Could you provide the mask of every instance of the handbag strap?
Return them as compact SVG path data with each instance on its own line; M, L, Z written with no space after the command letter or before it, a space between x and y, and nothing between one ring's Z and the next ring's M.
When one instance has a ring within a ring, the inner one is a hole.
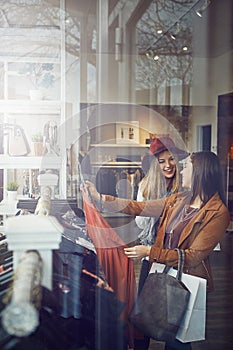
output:
M178 269L177 273L176 278L178 281L181 281L182 274L185 260L185 254L184 250L177 248L173 249L176 250L178 253ZM165 266L164 271L163 269L163 273L168 273L169 269L170 271L171 266Z
M178 269L177 273L176 278L178 281L181 281L182 274L185 260L185 255L184 250L178 248L174 249L178 252Z

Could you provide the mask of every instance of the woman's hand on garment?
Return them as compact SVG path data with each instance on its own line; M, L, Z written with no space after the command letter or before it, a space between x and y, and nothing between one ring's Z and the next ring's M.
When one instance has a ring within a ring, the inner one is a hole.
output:
M124 248L124 251L128 258L135 259L140 259L150 255L151 246L139 245L135 245L137 246Z
M94 201L100 201L100 195L97 191L95 185L91 182L90 181L86 181L85 184L84 188L85 190L85 185L86 186L91 196Z

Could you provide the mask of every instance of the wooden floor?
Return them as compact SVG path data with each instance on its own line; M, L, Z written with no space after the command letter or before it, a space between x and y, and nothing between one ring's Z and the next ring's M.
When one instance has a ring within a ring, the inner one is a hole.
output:
M221 244L221 252L214 252L211 257L211 263L213 271L215 284L215 291L211 293L207 296L207 312L206 335L206 340L202 342L198 342L193 345L193 350L202 350L206 349L211 350L228 350L233 349L233 233L227 232Z
M214 251L211 257L211 263L215 285L215 291L208 294L207 301L206 337L205 341L194 342L192 346L193 350L233 350L233 232L226 232L225 236L221 244L221 251ZM163 343L158 343L152 340L150 344L150 350L163 350ZM136 266L136 276L138 269Z

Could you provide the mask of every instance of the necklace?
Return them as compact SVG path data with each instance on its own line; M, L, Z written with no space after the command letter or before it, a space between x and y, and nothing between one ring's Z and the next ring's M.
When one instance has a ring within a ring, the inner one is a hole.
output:
M167 247L170 249L177 247L180 235L182 231L187 224L199 210L199 208L190 207L188 204L185 204L177 215L169 222L166 228L165 240L164 245L165 243L165 247Z
M198 211L199 210L198 208L190 207L190 206L186 204L182 210L181 221L185 221L191 219L193 217L194 213Z
M181 222L186 221L190 219L191 219L194 214L194 213L198 211L198 208L193 208L186 204L178 214L176 217L175 216L169 224L168 222L168 231L166 232L170 232L173 231L176 226Z

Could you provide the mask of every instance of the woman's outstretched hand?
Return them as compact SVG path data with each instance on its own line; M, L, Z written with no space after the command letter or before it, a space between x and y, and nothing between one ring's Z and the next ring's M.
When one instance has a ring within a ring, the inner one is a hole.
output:
M87 188L91 196L94 201L100 201L100 195L97 191L95 186L92 182L88 181L85 181L85 185Z
M139 245L135 245L137 246L124 248L124 251L128 258L135 259L140 259L150 255L151 246Z

